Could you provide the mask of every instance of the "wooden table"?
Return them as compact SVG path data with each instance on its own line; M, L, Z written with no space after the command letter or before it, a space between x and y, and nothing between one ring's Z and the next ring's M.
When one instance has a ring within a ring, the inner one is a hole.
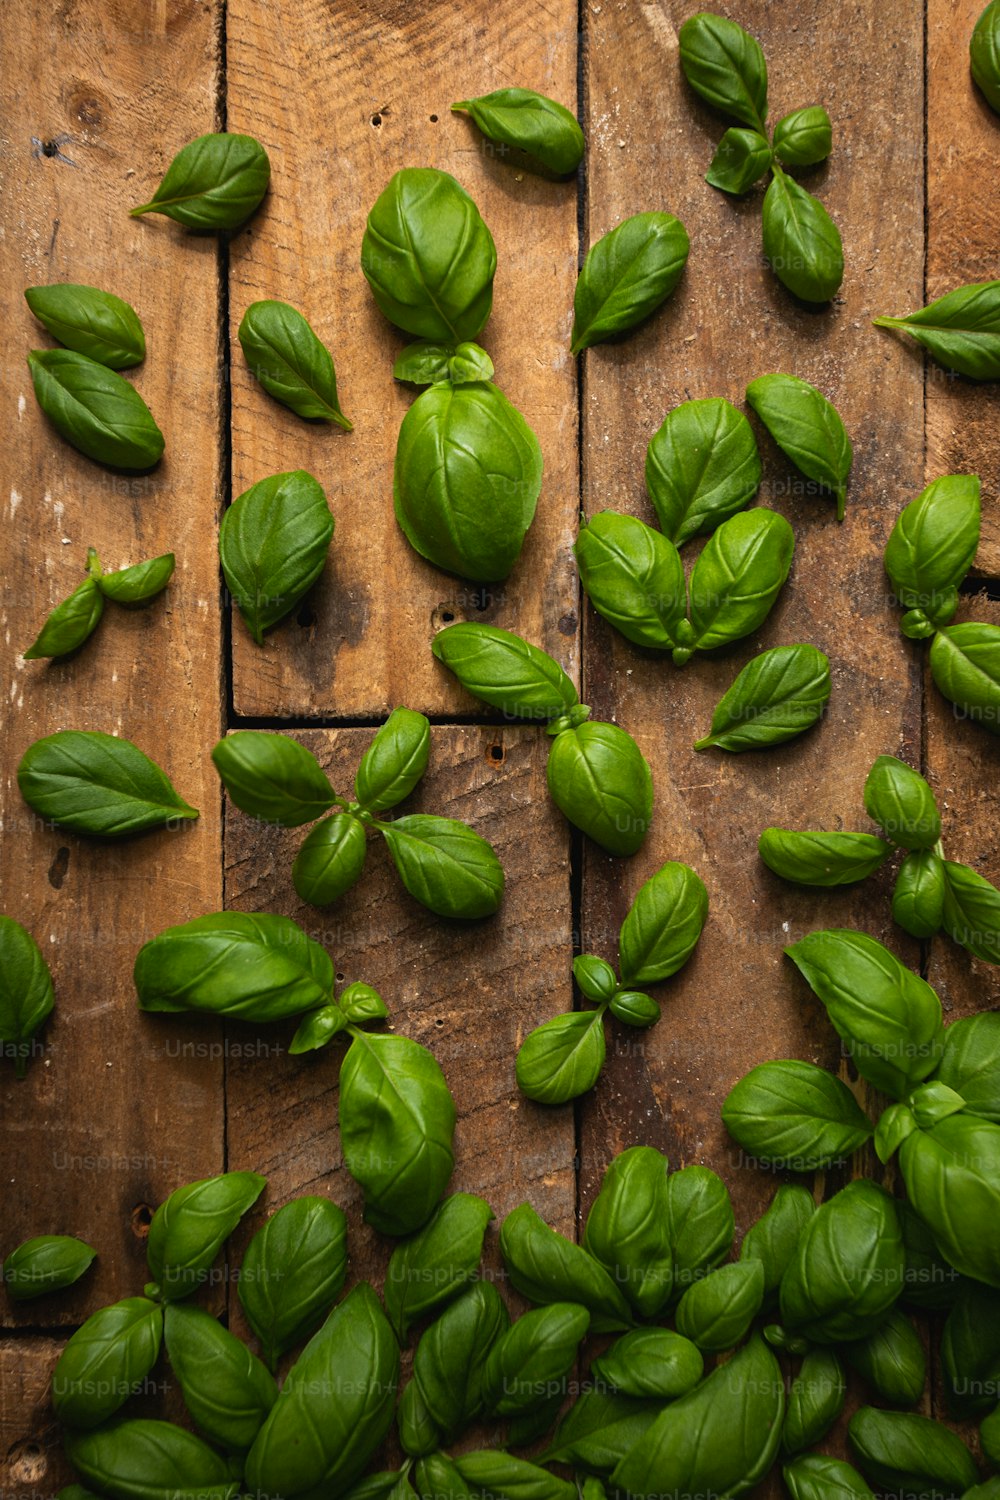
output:
M840 224L847 254L843 294L819 312L797 307L761 261L759 192L734 203L702 181L723 126L682 84L675 31L690 8L674 0L496 1L290 0L11 0L0 13L5 55L2 225L4 444L2 909L32 930L53 966L58 1005L24 1083L0 1073L3 1253L37 1232L77 1233L100 1253L78 1290L0 1313L0 1495L49 1498L67 1476L45 1390L66 1333L100 1304L141 1290L149 1212L177 1184L229 1168L257 1168L271 1184L235 1249L266 1212L300 1192L329 1192L352 1213L352 1276L379 1275L386 1249L359 1223L358 1194L339 1161L335 1053L289 1059L290 1027L223 1027L138 1015L130 975L137 947L164 926L222 906L289 913L330 947L340 976L378 985L398 1027L435 1050L460 1105L455 1186L484 1192L500 1216L526 1197L561 1231L575 1232L611 1155L639 1141L722 1171L744 1228L774 1185L741 1164L718 1119L722 1096L754 1062L788 1054L836 1064L836 1040L781 946L814 926L861 925L930 975L951 1016L998 1003L998 973L944 942L922 952L889 922L890 875L840 893L798 891L769 876L754 852L763 825L865 827L860 788L876 754L897 752L926 771L942 803L948 851L1000 879L997 741L955 718L926 681L924 649L900 638L880 556L899 507L941 471L979 471L986 501L978 597L962 613L1000 622L1000 394L942 376L912 345L869 326L872 315L907 311L959 283L997 276L999 122L972 87L965 48L980 0L857 0L745 1L732 14L761 38L770 64L772 117L820 101L834 119L834 154L809 180ZM547 465L538 516L517 569L503 587L479 593L423 564L404 543L391 514L391 464L398 424L411 398L390 376L401 340L377 312L357 262L365 214L393 170L428 163L451 171L473 194L498 243L495 311L484 336L502 385L538 432ZM856 448L846 522L804 489L765 433L762 499L793 521L798 543L791 582L759 635L682 670L628 645L584 606L570 549L580 513L613 506L652 519L642 480L645 445L670 408L690 396L741 399L748 379L781 368L816 382L840 409ZM456 929L427 916L375 857L360 889L329 912L298 904L289 879L295 835L265 829L223 804L208 752L222 731L237 726L291 728L345 779L387 710L401 701L432 716L432 766L415 805L469 819L498 846L509 894L495 922ZM558 656L595 710L633 732L654 768L656 824L637 858L616 861L573 839L545 796L543 735L491 719L431 658L430 639L450 620L484 620L520 631ZM514 1089L514 1050L531 1025L570 1006L574 945L614 958L617 927L637 886L668 857L691 861L710 888L711 917L694 961L663 988L664 1019L648 1034L612 1030L605 1076L579 1107L543 1110ZM150 353L134 377L167 436L166 458L149 477L115 477L62 444L38 413L23 356L46 339L19 298L23 286L65 279L113 289L141 312ZM106 848L36 824L18 797L13 769L28 743L63 726L124 733L156 757L202 814L199 823ZM258 648L221 597L215 531L225 502L260 477L300 466L324 483L337 523L331 566L306 603ZM629 340L569 358L572 292L580 252L628 213L675 211L692 235L689 269L666 308ZM765 645L813 640L833 661L834 694L822 729L769 753L731 758L690 749L738 668ZM126 209L148 197L175 151L196 134L223 128L257 135L272 158L272 188L263 208L229 244ZM234 335L245 305L262 296L300 305L332 349L352 435L300 422L251 381ZM548 183L501 160L449 103L514 82L577 104L589 145L585 183ZM179 567L167 595L145 612L110 611L96 639L65 664L21 660L47 610L79 581L88 544L112 567L174 549Z

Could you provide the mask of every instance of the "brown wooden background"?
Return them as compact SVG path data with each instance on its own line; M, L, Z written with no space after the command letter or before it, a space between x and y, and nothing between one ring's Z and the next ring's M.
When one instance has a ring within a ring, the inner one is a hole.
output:
M946 849L1000 881L997 741L955 718L925 681L923 649L900 638L880 555L898 508L937 473L972 469L984 478L983 595L962 608L1000 622L998 390L947 379L914 348L869 326L872 315L905 311L961 282L997 276L999 124L970 84L966 47L980 0L808 0L723 7L761 38L770 64L772 117L820 101L834 119L834 154L809 180L841 226L847 257L842 296L820 312L798 308L761 262L759 189L737 204L702 180L723 125L682 84L675 31L692 7L673 0L456 1L410 0L12 0L0 9L4 57L0 260L5 296L3 379L2 909L32 930L53 966L58 1007L24 1083L0 1073L1 1253L39 1232L80 1234L101 1256L77 1290L18 1309L0 1304L0 1497L47 1500L67 1478L45 1388L66 1333L102 1303L141 1291L149 1211L177 1184L230 1167L262 1170L271 1184L251 1223L298 1192L328 1192L351 1211L353 1275L378 1274L386 1249L360 1224L356 1189L341 1169L335 1116L338 1052L289 1059L290 1028L230 1028L137 1015L130 974L137 947L164 926L222 906L288 912L329 945L340 975L382 987L397 1025L435 1050L460 1105L455 1185L485 1193L500 1216L527 1196L556 1227L573 1234L613 1153L631 1143L657 1144L677 1165L704 1160L727 1177L743 1229L774 1186L741 1165L717 1118L723 1094L757 1060L793 1054L835 1064L836 1042L781 947L811 927L859 924L926 969L952 1015L998 1003L997 973L943 942L922 953L889 922L890 874L844 894L798 891L769 876L754 852L763 825L864 827L861 784L877 753L899 753L926 770L943 804ZM669 409L686 397L741 396L748 379L782 368L818 383L842 411L856 450L846 523L804 487L764 433L762 499L790 517L798 539L792 579L759 636L681 671L626 644L582 605L570 550L579 514L610 506L653 519L641 480L646 443ZM394 169L429 164L450 170L473 194L498 243L494 314L483 337L505 389L539 433L547 467L537 519L511 579L484 594L439 573L409 551L391 517L391 466L398 423L411 397L390 378L401 339L378 314L357 264L365 214ZM385 712L401 701L433 716L433 760L416 805L469 819L498 846L509 880L501 916L470 928L439 923L407 898L378 849L358 890L328 913L301 907L289 881L296 835L267 831L223 805L208 752L227 726L291 727L345 780ZM430 639L450 619L488 619L545 645L581 683L584 700L634 733L654 768L657 816L644 851L626 863L579 846L545 797L543 735L493 723L432 660ZM668 857L693 862L710 888L710 919L695 960L661 992L665 1016L648 1034L611 1030L606 1074L581 1107L544 1110L519 1098L512 1079L516 1043L534 1023L570 1007L573 946L614 956L617 927L637 886ZM132 301L147 328L148 358L133 376L168 438L164 463L148 478L114 477L61 443L37 411L23 356L48 341L21 301L23 286L60 280L96 283ZM61 726L123 732L156 757L202 814L198 824L105 848L36 824L18 797L13 771L27 744ZM337 525L331 565L308 601L258 648L223 605L215 544L225 500L272 471L309 468L326 487ZM661 207L679 214L692 236L690 266L667 307L631 339L569 359L572 292L580 250L629 213ZM735 671L765 645L814 640L833 660L834 692L824 725L785 749L733 758L690 750ZM174 152L196 134L225 127L259 136L272 158L272 189L262 210L227 244L126 210L148 197ZM353 435L300 422L250 381L234 333L247 302L270 295L301 306L332 350ZM449 103L514 82L577 104L588 142L585 182L552 184L500 161ZM109 610L97 636L73 661L50 665L20 659L48 610L78 582L89 544L113 567L172 548L179 567L166 597L144 612Z

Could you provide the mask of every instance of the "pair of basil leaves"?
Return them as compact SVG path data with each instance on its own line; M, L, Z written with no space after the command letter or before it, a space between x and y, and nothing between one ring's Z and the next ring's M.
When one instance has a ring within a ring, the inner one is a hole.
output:
M79 649L95 630L103 615L106 599L124 606L140 606L149 602L165 589L173 574L175 566L174 553L169 553L108 573L104 572L96 552L92 547L88 550L86 576L76 589L51 612L33 644L24 653L24 660L61 658Z

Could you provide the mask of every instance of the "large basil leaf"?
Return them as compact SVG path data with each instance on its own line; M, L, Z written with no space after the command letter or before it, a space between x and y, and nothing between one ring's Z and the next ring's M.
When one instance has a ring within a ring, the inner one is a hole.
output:
M92 1314L67 1342L53 1372L51 1386L52 1407L61 1421L72 1427L93 1429L107 1421L144 1379L158 1358L163 1329L163 1307L143 1297L134 1297L103 1308Z
M970 38L969 46L971 75L989 104L995 111L1000 112L1000 5L994 0L990 0L980 15Z
M188 227L201 230L236 228L252 214L266 194L270 177L270 164L266 151L254 137L239 134L215 133L200 136L186 146L175 156L150 202L130 210L133 216L152 212L161 213Z
M671 861L665 864L639 888L621 927L619 938L619 963L622 985L628 988L657 982L673 975L687 962L699 939L708 913L708 895L703 882L693 869L682 863Z
M472 1284L425 1330L414 1353L413 1370L414 1379L429 1414L448 1441L482 1413L484 1374L491 1351L508 1328L510 1321L506 1306L492 1281L482 1280Z
M809 644L795 644L764 651L750 661L740 672L713 712L710 734L695 742L696 751L712 747L735 753L766 748L784 742L807 730L822 717L831 692L830 661L818 648Z
M414 814L377 824L378 830L385 838L398 873L408 892L430 910L443 917L473 919L489 916L497 911L504 892L504 872L490 843L463 822L432 815Z
M455 1104L438 1063L427 1049L407 1037L356 1033L340 1070L339 1119L344 1163L365 1193L365 1220L386 1235L412 1234L429 1219L450 1177L454 1163L452 1144L456 1115Z
M444 1200L423 1229L395 1247L389 1261L383 1293L386 1311L401 1342L411 1327L432 1311L458 1296L477 1275L487 1226L494 1217L492 1209L483 1198L467 1193L455 1193Z
M944 919L945 895L946 887L943 862L938 854L928 849L921 849L907 855L901 864L893 890L892 905L893 919L913 936L920 938L931 937L940 930Z
M785 517L761 508L731 516L713 533L695 564L690 581L690 619L694 641L673 657L679 665L686 661L694 649L708 650L731 642L757 629L769 612L790 571L795 537Z
M146 350L144 332L140 320L132 307L114 294L86 285L65 283L26 288L24 296L32 313L62 345L115 370L136 365L144 359Z
M435 657L452 671L466 690L482 701L512 716L533 719L554 718L571 710L579 702L576 690L566 673L552 657L515 634L496 627L471 623L459 623L446 628L434 636L432 647Z
M905 1259L900 1221L892 1198L868 1179L856 1179L819 1207L805 1228L779 1287L782 1325L816 1343L829 1344L866 1336L873 1332L903 1290Z
M104 594L97 579L88 575L67 597L56 606L46 619L35 641L23 654L24 660L48 659L64 656L78 649L96 629L104 610Z
M577 1488L575 1484L556 1476L532 1463L502 1451L483 1450L465 1453L455 1459L455 1466L465 1482L473 1492L499 1500L577 1500Z
M722 1120L733 1137L751 1157L765 1165L800 1172L823 1170L842 1162L873 1137L873 1127L848 1088L833 1074L808 1062L789 1060L763 1063L750 1071L728 1094L722 1106Z
M3 1262L2 1281L11 1300L20 1303L70 1286L80 1279L96 1257L97 1252L79 1239L69 1236L57 1235L35 1237L24 1242L11 1251Z
M692 536L713 530L719 523L747 506L757 493L761 476L761 462L753 432L745 416L723 397L686 401L669 413L648 444L645 465L645 481L663 533L679 547Z
M54 991L50 972L41 951L30 933L14 919L0 914L0 1042L3 1054L13 1059L17 1076L24 1077L32 1049L32 1039L54 1008Z
M834 887L855 883L872 874L893 851L887 842L870 834L847 832L798 831L767 827L758 839L758 850L765 866L784 879L805 886Z
M393 488L396 519L408 541L421 556L444 570L480 583L505 579L516 562L535 513L542 477L542 454L536 435L521 414L492 382L478 381L455 386L449 383L432 386L418 397L401 423L395 458Z
M269 1218L251 1240L242 1261L238 1290L240 1302L252 1329L260 1341L264 1358L273 1372L279 1357L311 1334L338 1297L345 1283L347 1266L347 1226L344 1211L327 1198L303 1195L290 1201Z
M732 127L725 132L718 145L705 179L711 185L734 196L742 196L764 175L771 165L772 151L767 139L756 130Z
M482 1388L484 1404L488 1412L505 1417L522 1413L563 1392L565 1380L575 1363L579 1346L589 1327L590 1315L587 1309L572 1303L553 1303L524 1314L493 1343L484 1368Z
M291 612L323 572L335 526L323 489L311 474L299 470L274 475L258 482L240 495L223 515L219 533L220 558L227 586L254 640L261 645L264 633Z
M333 359L305 317L295 308L284 302L266 300L252 303L245 312L238 329L239 341L250 369L267 393L304 418L331 421L350 431L353 425L344 415L339 404Z
M672 1400L687 1393L701 1380L705 1362L697 1346L679 1334L664 1328L638 1328L620 1337L591 1365L591 1373L597 1379L626 1396L649 1399Z
M847 930L816 931L785 950L825 1007L831 1021L862 1076L895 1099L901 1098L933 1071L939 1061L943 1031L941 1005L936 993L924 980L907 969L884 946L864 933Z
M613 1472L612 1483L635 1496L713 1495L736 1496L753 1487L768 1471L779 1447L785 1402L784 1380L775 1356L761 1339L755 1338L693 1390L668 1406Z
M355 795L363 808L372 813L385 811L403 801L414 789L426 771L430 745L430 726L426 716L403 707L395 708L378 731L362 758L355 780Z
M165 773L130 740L99 732L65 730L33 742L22 758L17 771L18 787L27 804L42 817L76 832L103 837L122 837L198 816L198 812L178 795Z
M625 1395L607 1391L595 1386L584 1389L560 1422L551 1445L541 1457L545 1463L556 1462L576 1465L587 1471L609 1474L642 1437L662 1410L663 1401L637 1400ZM641 1330L643 1334L665 1332L665 1330ZM638 1332L627 1337L640 1337ZM647 1374L653 1373L647 1366Z
M66 1445L68 1458L82 1476L113 1500L232 1500L241 1491L239 1466L235 1460L226 1460L193 1433L166 1421L141 1419L116 1422L92 1432L69 1434Z
M147 470L157 464L164 450L164 438L139 392L116 372L81 354L65 349L33 350L27 357L37 401L60 435L89 458L109 466L132 470Z
M885 1411L863 1406L852 1416L848 1430L850 1442L864 1476L881 1491L919 1497L962 1495L977 1483L979 1477L972 1455L957 1434L932 1419L910 1413Z
M611 854L625 856L635 853L644 842L652 816L653 790L650 768L633 738L615 724L587 721L561 732L553 739L547 763L547 783L551 797L569 821Z
M794 1454L811 1447L823 1439L844 1408L846 1386L843 1368L837 1356L832 1350L820 1348L807 1352L801 1367L790 1388L782 1434L782 1449L787 1454Z
M255 730L233 731L217 743L212 752L212 759L231 799L241 810L264 821L295 828L319 817L336 801L330 782L313 754L297 741L286 735Z
M768 77L766 60L758 42L739 25L723 16L702 11L686 20L679 31L680 62L687 81L699 95L717 110L766 135Z
M894 1309L868 1338L853 1341L843 1346L842 1353L845 1360L875 1391L879 1397L893 1407L914 1406L922 1396L926 1380L926 1362L923 1344L911 1321L900 1311Z
M451 104L452 111L467 111L486 138L525 153L556 176L565 176L575 172L583 157L585 146L583 133L574 115L561 104L532 90L520 88L505 88L485 95Z
M343 1493L361 1474L391 1426L399 1368L399 1349L374 1291L363 1281L334 1309L288 1373L279 1396L249 1453L245 1471L246 1488L264 1500L294 1499L320 1493Z
M800 299L813 303L827 302L835 296L841 286L844 272L843 249L839 230L823 205L774 163L772 180L764 197L762 222L764 251L779 280Z
M941 836L941 819L932 790L922 776L896 757L883 755L876 759L867 777L864 788L864 805L870 817L881 825L888 838L908 849L932 849Z
M174 1191L157 1209L150 1224L146 1245L148 1266L163 1300L172 1300L189 1296L207 1280L214 1260L226 1240L266 1186L266 1178L253 1172L233 1171L188 1184Z
M667 1181L667 1221L672 1255L675 1296L680 1296L688 1286L700 1279L728 1256L732 1247L735 1225L733 1210L728 1190L718 1175L706 1167L694 1164L670 1175Z
M689 254L689 239L682 222L667 212L644 212L629 217L591 246L583 263L575 290L571 352L574 356L594 344L630 330L654 312L677 286Z
M954 592L964 578L976 555L980 532L980 479L973 475L944 475L927 486L918 497L905 506L896 521L885 548L884 561L886 570L902 606L924 610L936 626L947 624L955 612L957 597Z
M607 1167L599 1194L590 1209L585 1228L583 1247L608 1270L638 1314L653 1318L668 1302L672 1288L672 1258L667 1213L667 1159L653 1147L636 1146L619 1153Z
M523 1203L505 1218L500 1230L500 1251L514 1287L531 1301L543 1305L555 1302L574 1302L588 1309L591 1315L591 1332L615 1331L627 1328L633 1323L629 1306L611 1276L587 1251L550 1228L529 1204Z
M293 864L292 875L295 890L302 899L316 906L326 905L338 899L356 884L361 875L367 852L366 826L352 814L338 811L317 824L303 842Z
M167 1304L164 1316L164 1338L168 1356L187 1408L199 1429L211 1440L227 1450L241 1452L249 1449L278 1394L273 1377L244 1344L201 1308L179 1304Z
M995 1289L972 1282L965 1282L959 1290L944 1325L940 1348L948 1406L959 1420L991 1411L1000 1397L1000 1295Z
M880 317L873 320L876 326L902 329L929 351L936 361L944 367L978 380L1000 379L1000 280L963 285L926 306L901 318Z
M940 1253L961 1273L1000 1288L1000 1241L990 1228L1000 1213L1000 1126L962 1112L939 1121L930 1130L915 1130L900 1147L899 1164L910 1202L931 1229Z
M685 616L687 598L683 566L673 542L635 518L604 510L581 528L573 548L584 589L595 609L631 642L655 649L672 649L677 643L676 626Z
M745 1337L763 1302L765 1287L764 1271L758 1261L737 1261L717 1268L689 1286L680 1299L675 1312L677 1332L706 1352L720 1352L733 1347Z
M1000 1013L984 1012L954 1022L946 1028L941 1062L935 1077L937 1081L950 1087L963 1097L966 1111L1000 1124Z
M173 553L167 553L137 564L109 573L97 573L96 581L102 594L120 604L130 606L143 604L155 597L167 586L175 570L175 557Z
M565 1103L580 1096L594 1086L604 1064L606 1053L602 1008L594 1011L581 1011L552 1017L528 1033L517 1052L515 1070L518 1087L529 1098L541 1103L553 1105Z
M847 482L853 458L852 446L838 412L816 387L797 377L786 374L771 374L760 377L749 384L746 391L747 401L760 418L781 450L805 476L833 492L837 499L837 518L842 521L845 512Z
M943 628L936 633L931 647L930 662L933 678L940 692L956 706L956 717L964 717L981 724L994 733L1000 733L1000 627L976 622L969 622Z
M968 866L950 861L943 861L944 879L943 925L951 938L985 962L1000 963L1000 891Z
M830 118L826 110L818 105L793 111L779 120L774 130L774 153L785 166L803 167L815 165L826 159L830 154L832 143L832 130Z
M140 948L133 973L140 1007L148 1011L202 1011L254 1021L277 1020L319 1007L331 1000L334 968L326 952L289 918L270 914L252 915L231 911L208 915L166 930Z
M765 1281L765 1298L769 1300L777 1290L785 1271L795 1252L800 1236L816 1210L816 1205L807 1188L794 1184L782 1184L776 1191L774 1198L766 1211L747 1232L740 1247L740 1260L756 1260L763 1266Z
M797 1456L782 1467L783 1478L793 1500L875 1500L872 1492L860 1474L849 1463L818 1453L807 1453Z

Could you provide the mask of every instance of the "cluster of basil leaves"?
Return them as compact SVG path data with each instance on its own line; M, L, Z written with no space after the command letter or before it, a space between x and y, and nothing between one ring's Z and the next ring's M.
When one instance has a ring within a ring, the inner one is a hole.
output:
M59 658L77 650L92 634L101 620L107 599L125 606L140 606L149 602L165 589L175 571L174 553L167 553L140 563L105 574L95 549L89 548L87 556L86 575L78 587L49 614L32 646L23 653L24 660Z
M822 204L785 170L812 167L826 160L831 151L831 123L825 108L814 106L797 110L779 120L770 143L767 134L768 65L758 42L734 21L713 13L698 13L683 24L679 33L680 62L687 81L699 96L739 125L725 131L705 180L728 194L743 195L770 170L773 176L764 197L762 219L764 251L778 279L798 297L810 303L826 303L838 293L844 273L841 233Z
M504 873L491 844L463 822L429 814L413 814L386 819L377 816L395 807L413 792L428 767L431 728L425 715L398 707L381 727L361 759L351 800L338 795L313 753L287 735L254 730L235 731L218 742L211 755L231 800L243 811L263 821L292 829L321 818L302 844L293 867L294 888L302 899L320 907L338 899L359 881L366 856L368 832L382 835L407 892L442 918L476 919L495 914L504 892Z

